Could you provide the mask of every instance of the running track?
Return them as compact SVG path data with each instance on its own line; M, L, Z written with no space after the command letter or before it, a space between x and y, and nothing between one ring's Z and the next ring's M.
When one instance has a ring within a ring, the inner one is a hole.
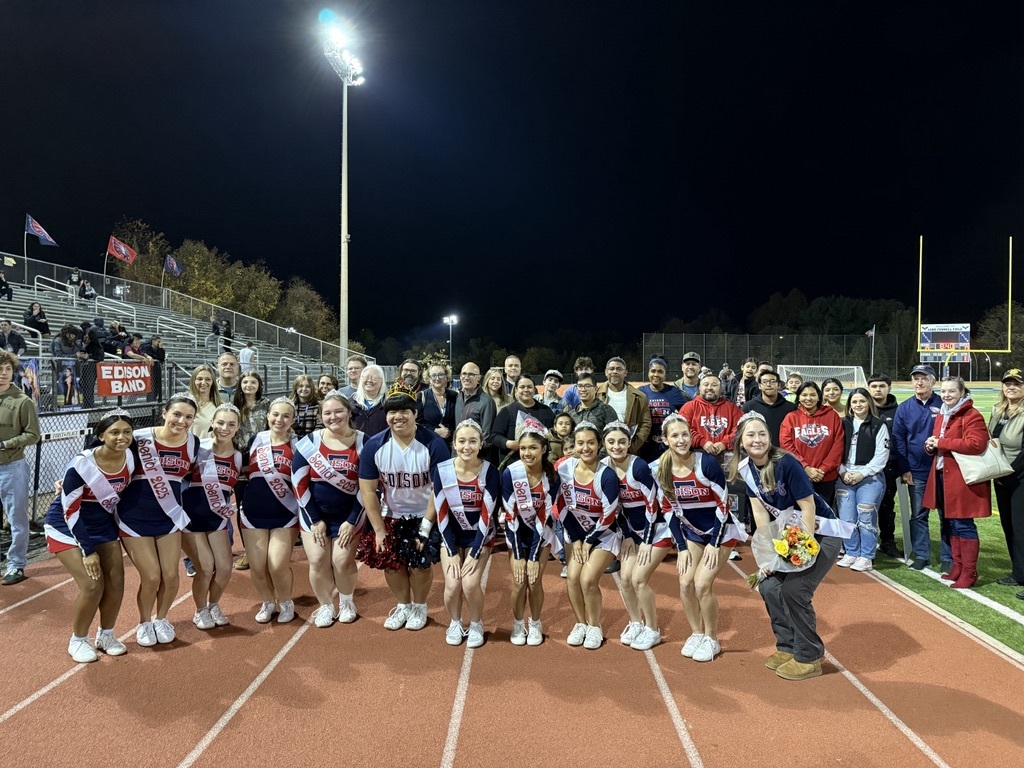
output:
M605 645L598 651L570 648L563 641L572 621L564 584L554 566L546 572L545 643L539 647L513 647L508 641L511 617L508 589L511 577L505 553L495 555L487 576L486 645L474 651L445 645L439 568L431 596L431 622L421 632L383 630L382 623L392 605L381 573L361 569L357 623L318 630L307 621L314 607L301 548L293 554L298 617L289 625L257 625L252 618L259 604L247 573L235 573L222 605L234 624L205 633L193 628L189 580L182 575L180 600L169 614L179 636L174 644L145 650L133 644L135 571L128 565L126 595L117 634L130 636L127 655L78 666L66 654L73 586L55 558L31 564L27 582L0 590L0 641L6 649L0 693L0 753L6 765L44 762L53 766L205 766L265 764L277 767L328 764L382 766L582 765L591 766L905 766L1024 765L1024 662L996 651L872 577L835 569L820 587L815 604L829 653L825 676L805 682L784 682L762 665L774 647L762 600L748 589L738 568L726 568L719 580L723 656L703 665L681 657L679 650L689 631L676 591L674 562L665 562L655 578L664 643L646 654L617 643L626 615L613 578L604 577ZM749 551L738 566L751 566Z

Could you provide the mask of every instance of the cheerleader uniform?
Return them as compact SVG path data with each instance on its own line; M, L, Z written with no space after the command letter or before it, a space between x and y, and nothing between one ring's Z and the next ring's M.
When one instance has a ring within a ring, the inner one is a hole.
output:
M565 544L581 541L589 543L592 547L606 550L618 557L621 549L622 535L617 526L616 520L620 507L618 478L615 472L603 464L599 464L594 477L589 483L580 483L573 477L580 459L573 457L561 464L558 469L561 485L557 508L560 512L559 518L564 526Z
M195 533L207 533L219 530L227 530L229 519L213 511L204 489L200 468L196 466L189 477L190 485L182 492L183 505L191 521L186 530ZM230 515L233 509L229 503L231 495L238 481L242 465L242 457L240 452L236 450L231 457L220 457L209 454L215 464L218 479L226 504L225 512Z
M131 449L135 463L133 481L126 487L116 512L121 538L142 537L155 537L186 529L189 519L181 505L182 481L190 475L195 464L199 449L199 438L189 433L184 444L175 447L165 446L153 438L153 428L135 430ZM154 484L162 485L163 479L156 477L151 478L146 470L150 457L166 479L170 493L164 492L164 509L154 490ZM148 450L143 451L139 441L148 442Z
M99 545L119 540L118 527L113 510L107 510L98 501L94 493L76 468L83 461L92 463L107 481L114 492L120 496L129 484L134 467L134 460L131 454L127 452L125 465L119 472L105 473L96 466L91 449L85 451L71 463L64 476L62 494L52 502L45 515L44 526L48 551L54 554L77 547L81 549L83 557L93 554Z
M696 455L693 471L686 477L672 476L674 494L668 495L658 486L658 504L667 521L672 540L681 552L686 550L688 540L701 545L734 547L738 542L747 539L746 534L728 510L728 497L725 477L717 458L699 451ZM671 461L671 456L663 456L661 460Z
M449 459L431 468L438 527L441 539L450 557L455 557L460 549L469 549L469 557L478 558L483 547L492 545L495 536L494 519L496 501L499 497L499 476L495 466L485 460L476 476L469 483L458 479L455 468L455 459Z
M648 463L631 454L625 475L618 479L621 510L619 518L619 526L624 538L629 537L636 545L649 544L661 547L672 546L667 526L658 510L656 484ZM605 458L601 462L617 475L610 458Z
M270 445L270 432L257 433L249 447L248 482L244 492L243 505L240 514L240 522L243 528L269 530L281 528L290 528L298 526L298 504L291 483L292 466L295 454L295 440L276 446ZM272 458L274 472L265 473L260 464L260 457Z
M292 483L299 505L299 524L302 531L311 532L313 525L323 521L327 526L327 535L332 539L338 536L342 525L347 522L354 526L354 537L362 534L366 518L358 485L359 455L364 445L364 434L356 430L354 443L347 448L337 450L329 447L322 441L322 433L318 430L297 442L292 468Z
M545 474L537 485L530 487L522 461L517 461L507 467L502 474L502 492L506 542L515 559L526 559L530 561L539 561L542 548L548 547L557 554L562 551L562 544L554 530L555 510L557 499L557 487L553 486Z

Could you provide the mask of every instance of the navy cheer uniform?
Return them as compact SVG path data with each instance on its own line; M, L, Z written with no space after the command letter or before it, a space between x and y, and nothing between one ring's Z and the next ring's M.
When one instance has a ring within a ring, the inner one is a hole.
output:
M455 557L460 549L469 549L469 556L477 559L483 546L491 546L495 535L495 506L500 493L499 475L494 465L484 459L476 477L467 482L457 478L454 459L449 459L431 468L437 522L442 541L450 557Z
M322 521L326 523L328 537L336 539L342 525L346 522L354 526L353 537L359 536L363 530L366 518L358 485L359 455L363 448L364 434L356 430L353 444L343 449L331 449L322 439L322 432L318 430L303 438L297 445L292 465L292 482L299 504L299 523L302 531L311 532L312 526ZM314 464L321 467L321 472L304 455L309 452ZM325 479L321 474L329 475L331 479Z
M54 499L46 513L44 527L49 552L56 553L77 547L81 549L83 557L93 554L99 545L120 540L114 510L105 509L98 501L92 490L76 469L76 463L80 461L90 461L107 481L114 492L120 496L129 484L134 467L132 454L127 453L124 467L118 472L109 474L96 467L91 448L74 459L64 475L62 495Z

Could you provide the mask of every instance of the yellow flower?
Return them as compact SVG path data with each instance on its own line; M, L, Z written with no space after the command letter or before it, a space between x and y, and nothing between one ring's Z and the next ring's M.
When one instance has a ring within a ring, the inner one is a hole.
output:
M777 554L785 558L790 552L790 548L787 542L783 540L773 540L774 549Z
M815 539L811 538L806 541L806 547L808 551L811 555L816 555L819 551L820 548L818 543Z

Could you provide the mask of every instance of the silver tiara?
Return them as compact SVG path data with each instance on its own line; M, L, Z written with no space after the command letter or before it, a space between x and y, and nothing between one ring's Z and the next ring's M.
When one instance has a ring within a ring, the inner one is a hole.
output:
M221 410L229 410L240 416L240 410L234 405L230 403L222 403L215 409L215 413Z
M195 405L197 402L195 398L188 392L182 391L184 392L175 393L170 399L171 401L178 400L185 400Z
M742 416L737 423L737 427L738 427L748 421L752 420L756 420L766 424L767 423L765 417L757 411L750 411Z
M635 427L631 427L624 422L616 420L608 423L604 426L603 434L606 435L611 431L616 430L621 430L631 437L635 434Z
M687 419L677 412L667 415L662 424L662 434L665 434L669 425L676 422L680 422L686 424L689 428L689 423Z
M471 418L468 418L458 423L455 428L455 432L465 427L472 428L479 432L482 437L483 433L482 426L478 422Z
M131 413L120 407L114 409L103 414L102 419L106 420L105 419L113 417L127 417L132 418Z
M601 430L598 429L597 425L589 421L583 420L576 425L573 430L574 434L577 431L584 429L590 429L596 432L600 433Z
M292 407L294 411L296 407L295 404L289 397L281 396L277 398L270 402L270 407L283 403L287 404Z

